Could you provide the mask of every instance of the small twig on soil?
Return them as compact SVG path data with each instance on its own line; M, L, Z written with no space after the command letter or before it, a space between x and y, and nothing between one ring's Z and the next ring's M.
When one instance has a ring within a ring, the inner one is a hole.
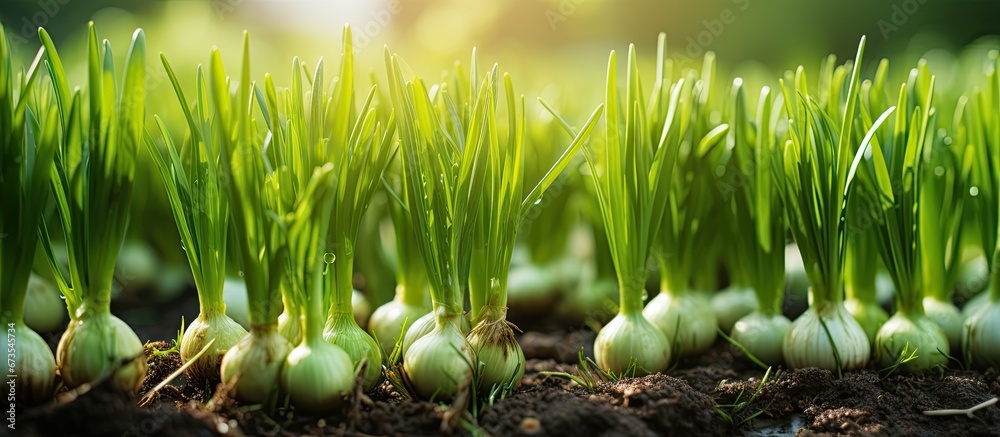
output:
M952 409L932 410L924 411L923 414L930 416L938 416L959 415L964 414L971 418L973 417L974 412L993 405L998 402L998 398L995 397L986 401L967 409Z
M157 392L178 376L182 374L202 356L209 349L216 339L212 338L199 352L166 378L149 391L146 394L141 400L138 405L139 407L143 407L147 406Z

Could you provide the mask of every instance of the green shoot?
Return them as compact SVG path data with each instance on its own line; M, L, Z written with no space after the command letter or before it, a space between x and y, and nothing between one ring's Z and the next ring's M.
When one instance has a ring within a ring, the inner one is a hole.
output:
M899 350L894 362L888 366L881 369L878 372L883 379L887 378L900 369L900 367L918 358L917 352L917 348L910 349L910 344L906 343L903 348ZM886 347L885 353L892 354L894 351L889 350L887 345Z

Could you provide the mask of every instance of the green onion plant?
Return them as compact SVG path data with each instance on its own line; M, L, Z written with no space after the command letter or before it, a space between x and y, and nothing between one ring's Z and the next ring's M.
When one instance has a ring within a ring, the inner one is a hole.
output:
M419 78L406 82L400 59L386 51L385 59L393 105L398 114L401 149L402 176L405 183L406 207L426 270L432 301L433 327L429 332L417 322L408 329L404 341L402 372L412 387L413 394L424 399L447 399L456 396L462 386L470 386L473 371L474 353L462 329L463 303L468 285L475 219L484 188L487 159L486 134L488 77L473 95L452 97L448 90L435 87L433 96ZM472 83L479 80L474 67ZM457 106L456 101L466 101L465 105Z
M970 143L976 147L975 157L977 165L974 171L979 182L978 191L982 204L980 211L982 246L989 262L990 284L986 300L977 308L972 309L963 326L962 343L968 364L979 367L1000 366L1000 274L996 271L1000 257L996 236L1000 234L1000 203L997 198L1000 191L1000 55L995 50L989 54L993 65L986 76L987 81L983 88L975 92L966 113L969 118L967 133Z
M11 61L12 55L3 26L0 26L0 205L4 206L0 218L0 322L5 332L4 351L15 351L11 371L18 396L17 401L26 406L48 400L54 393L56 365L53 355L44 339L25 324L25 302L30 282L36 282L32 270L44 208L51 197L50 185L54 159L59 146L60 120L57 107L51 103L51 93L46 89L39 93L32 93L38 78L42 50L26 74L15 74ZM28 106L33 94L38 105Z
M602 220L617 274L620 302L618 314L598 332L594 346L595 361L602 369L618 374L629 373L639 375L660 372L666 369L671 359L671 347L666 335L648 320L642 312L648 261L653 251L668 203L675 162L685 126L682 121L689 117L679 103L681 96L691 92L683 79L672 85L667 81L664 69L665 35L661 34L658 40L657 77L648 106L643 96L634 46L630 46L627 63L627 86L624 98L620 102L617 80L617 55L612 51L609 57L604 112L604 135L597 147L589 145L583 148L595 186Z
M941 328L948 339L950 350L954 352L961 350L961 335L964 318L952 301L952 295L958 284L964 238L964 226L970 177L974 163L975 148L969 144L961 122L967 99L960 99L953 118L953 138L939 136L932 130L926 134L932 136L924 150L923 176L920 194L920 214L918 218L920 249L920 284L924 293L923 305L925 314ZM915 79L926 75L926 62L921 61L921 74L911 75Z
M513 86L509 74L503 77L507 120L506 141L502 141L497 112L499 80L495 68L488 78L486 90L486 119L484 135L487 164L480 209L474 220L472 262L470 273L471 330L468 337L480 365L478 387L485 392L496 386L509 387L518 384L524 372L525 362L524 354L514 336L512 326L507 320L507 293L508 273L519 227L550 186L569 163L590 133L600 114L595 113L566 150L527 195L523 194L524 174L524 99L515 99Z
M336 198L333 192L339 188L335 178L336 167L329 162L313 171L305 186L297 194L294 208L286 219L289 260L288 284L292 291L290 295L303 310L302 340L288 355L281 370L281 385L293 405L306 411L325 412L338 408L353 390L356 378L352 357L340 347L323 340L323 328L328 300L324 294L325 275L330 275L329 254L319 242L326 241L331 223L330 217ZM287 175L304 169L284 166L276 171L290 178L301 177L301 173ZM288 151L309 149L306 147L291 147Z
M145 112L145 38L142 29L135 30L127 57L122 84L118 83L110 42L99 43L95 27L91 22L88 34L88 85L85 93L78 89L71 92L66 73L52 40L43 28L38 32L45 49L46 64L55 92L61 127L52 184L60 228L69 258L68 273L59 267L53 247L54 237L44 225L42 229L43 245L58 286L63 293L71 320L59 342L56 357L59 372L67 386L72 388L94 381L109 371L113 373L108 385L119 392L136 392L140 387L146 374L147 366L141 341L127 324L110 313L110 299L116 259L126 233L137 158L143 135Z
M369 319L367 328L380 344L383 351L388 355L394 350L397 343L402 343L404 333L419 319L430 313L426 302L427 298L428 279L422 256L419 250L414 228L409 218L405 195L399 202L390 199L388 206L394 231L394 243L396 251L397 265L396 277L398 282L393 300L377 308ZM393 178L395 182L394 192L407 192L403 178ZM387 173L399 174L391 171Z
M789 140L784 143L782 162L774 167L779 173L778 189L792 235L799 249L810 284L810 305L808 310L794 321L785 337L782 349L786 364L791 368L816 367L837 372L865 367L870 357L870 344L864 331L845 309L842 272L847 240L845 201L849 200L854 172L849 172L855 154L853 130L855 120L862 57L865 41L862 37L849 79L844 67L838 67L839 73L828 76L837 79L827 82L828 109L824 109L811 95L803 67L799 67L792 78L793 84L781 79L786 113L789 119ZM846 78L847 85L846 107L841 110L839 103Z
M372 88L358 113L354 106L354 62L350 28L345 26L341 71L324 111L318 99L322 94L322 70L318 69L312 83L313 104L304 125L310 131L302 130L299 135L312 134L307 143L319 149L320 155L332 160L337 183L330 221L330 236L327 241L332 257L326 276L325 293L331 303L324 336L328 341L344 349L356 364L366 358L367 364L363 382L365 392L372 390L381 377L382 361L382 350L378 343L358 325L354 315L352 299L355 295L353 284L354 259L359 227L394 153L395 116L390 116L386 122L380 121L376 109L371 107L376 90ZM368 241L361 244L374 245L378 241ZM293 86L293 101L296 94Z
M702 288L708 283L714 283L717 272L717 252L710 247L714 245L713 237L721 226L713 217L719 217L721 201L715 182L713 170L724 148L719 146L729 130L727 123L712 127L710 119L715 63L713 54L707 53L700 81L691 73L687 75L685 82L690 87L680 88L681 95L678 108L682 125L688 127L679 138L681 142L667 206L664 212L654 256L659 266L660 292L648 303L643 311L644 316L663 331L673 347L673 353L682 356L695 356L707 350L715 341L719 324L705 293L715 288ZM657 117L649 117L650 122L659 125L662 121ZM711 280L700 279L711 276Z
M737 320L733 326L731 337L761 361L771 365L783 363L782 343L792 323L782 314L785 266L785 219L780 196L775 191L776 173L772 170L780 161L777 127L779 116L773 105L770 89L765 86L760 92L756 118L751 120L743 90L742 80L738 79L733 84L733 106L729 133L733 146L733 170L744 172L741 184L732 195L734 226L738 234L735 240L740 263L734 265L739 275L744 278L756 295L757 309Z
M844 267L845 307L852 316L861 326L873 346L876 334L889 317L888 313L881 307L876 298L876 276L879 269L880 260L874 232L869 229L875 219L867 207L871 205L858 196L849 201L847 206L848 234L847 252L845 256ZM863 179L866 174L858 174L858 178Z
M219 49L213 49L209 69L209 91L213 97L216 132L222 151L221 168L228 179L226 194L230 203L231 242L246 288L250 327L249 334L227 352L222 359L220 373L223 383L232 384L233 394L238 400L249 403L261 403L276 397L281 371L291 347L290 343L277 330L277 319L281 310L281 284L288 268L288 256L281 216L276 216L289 196L287 187L280 189L273 170L269 171L264 154L264 136L258 131L259 126L253 116L255 87L250 78L249 35L244 33L242 64L239 78L231 78L226 75Z
M166 57L161 54L161 60L176 94L188 125L188 140L180 146L174 141L165 124L158 116L154 118L167 152L166 159L152 140L146 140L147 148L163 181L183 247L189 263L199 299L199 314L184 331L180 349L181 360L186 363L199 353L209 342L213 342L210 350L202 354L186 371L187 376L196 381L218 382L222 357L248 333L243 327L227 316L223 293L227 263L227 237L229 230L229 204L220 163L222 152L218 137L212 127L214 115L203 70L199 66L196 77L196 99L191 107Z
M902 87L897 106L891 107L871 126L868 108L861 107L863 127L872 126L872 131L898 107L892 141L881 141L870 131L862 145L871 148L870 159L866 159L864 169L870 173L857 187L859 198L874 206L876 221L872 231L875 235L879 252L896 288L896 311L877 332L874 347L875 360L883 368L895 365L905 351L914 352L916 357L899 364L899 370L917 373L946 365L950 351L947 338L939 327L923 313L923 297L919 272L924 251L921 225L927 223L918 220L925 205L921 202L924 177L923 159L925 144L929 141L928 134L935 131L932 97L934 86L934 77L926 77L918 81L918 88L909 93L905 83ZM914 99L912 107L907 105Z

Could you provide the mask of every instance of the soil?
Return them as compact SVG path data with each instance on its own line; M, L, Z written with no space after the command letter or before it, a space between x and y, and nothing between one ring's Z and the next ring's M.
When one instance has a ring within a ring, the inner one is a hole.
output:
M1000 395L1000 372L994 369L981 372L954 368L922 376L891 375L883 377L871 370L848 372L840 379L828 371L814 369L774 370L760 386L766 372L733 352L721 339L708 353L682 361L665 374L598 382L589 389L549 372L576 373L580 348L589 356L594 333L586 328L560 332L526 332L519 339L528 359L523 384L505 398L479 407L475 417L466 411L450 411L446 405L407 399L386 382L366 396L354 396L341 412L321 417L300 414L281 402L260 406L240 405L225 395L225 387L199 387L180 376L144 400L149 391L175 371L181 364L177 354L151 352L171 349L168 341L147 344L149 373L137 398L127 399L109 392L100 384L70 392L64 389L54 402L18 413L16 435L229 436L254 435L471 435L520 436L573 435L616 436L697 435L945 435L1000 435L1000 406L986 407L972 415L926 416L923 410L967 408ZM157 331L154 323L143 326L145 334L174 339L176 318ZM169 312L173 317L180 311L190 320L198 310L196 306ZM0 434L11 433L5 426ZM790 426L793 417L799 426Z

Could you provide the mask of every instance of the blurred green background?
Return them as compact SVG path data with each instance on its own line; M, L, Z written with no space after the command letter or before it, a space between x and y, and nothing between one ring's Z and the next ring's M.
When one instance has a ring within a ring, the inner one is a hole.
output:
M634 41L642 52L650 53L658 31L667 32L669 49L675 57L699 58L706 49L716 52L723 67L753 62L773 71L817 61L827 53L851 56L861 34L870 37L870 59L892 55L904 63L933 49L955 51L988 35L1000 32L1000 2L993 0L904 0L888 1L706 0L702 1L606 0L512 0L508 1L422 0L331 1L274 0L3 0L0 17L11 33L34 45L34 28L44 25L59 44L81 43L87 20L96 21L103 36L115 42L126 42L132 27L145 27L152 53L162 51L172 58L202 62L214 44L229 53L239 44L241 29L250 30L257 58L285 65L294 54L312 62L320 55L333 56L339 52L340 28L349 22L355 31L363 66L380 66L383 44L404 55L420 74L435 73L457 58L467 59L470 47L479 46L484 59L497 59L514 71L523 69L531 76L581 75L599 79L608 51Z
M965 77L980 73L986 50L1000 48L1000 0L848 0L836 1L746 0L661 1L647 0L377 0L373 1L257 0L0 0L0 20L25 66L38 48L37 27L44 26L56 41L73 85L84 82L87 21L95 21L100 37L111 40L120 67L134 27L146 30L148 49L147 69L148 115L160 114L178 135L184 128L177 101L156 55L165 53L186 89L191 89L196 65L208 62L211 47L218 46L230 68L237 68L243 29L250 32L253 78L258 81L268 71L279 85L288 83L294 55L312 67L321 56L326 59L328 80L339 63L343 25L352 25L359 73L373 72L383 78L383 46L401 55L418 75L434 82L459 59L467 63L473 46L478 48L481 68L498 61L529 101L528 122L548 117L533 100L540 95L572 120L582 120L601 100L608 52L636 44L646 76L651 73L657 33L666 32L669 56L683 65L697 65L708 50L717 53L720 78L744 77L749 88L775 84L782 72L802 64L814 71L831 52L842 61L853 57L861 35L868 35L864 69L869 78L882 57L892 59L892 78L901 78L921 58L927 58L943 95L964 92ZM123 314L144 340L168 338L182 314L190 320L197 312L197 300L187 281L187 267L160 181L148 162L142 162L132 208L133 216L129 240L146 244L126 245L118 261L129 260L128 267L120 267L117 277L123 288L134 287L161 290L157 295L123 293L130 314ZM150 302L183 301L169 312L148 306ZM143 277L159 282L144 285Z

